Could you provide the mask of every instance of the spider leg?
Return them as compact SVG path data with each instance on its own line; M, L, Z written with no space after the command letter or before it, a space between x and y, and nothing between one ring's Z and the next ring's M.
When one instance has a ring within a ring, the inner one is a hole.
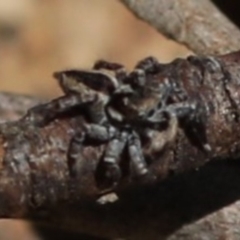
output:
M112 62L110 62L103 60L99 60L97 61L96 61L93 67L93 69L98 70L103 70L101 69L109 70L115 72L116 76L116 78L119 80L117 81L123 82L125 78L126 78L128 73L127 72L124 66L120 64Z
M31 122L38 126L43 126L56 117L60 114L61 114L76 106L81 106L78 96L73 94L74 95L65 95L56 99L53 100L47 103L38 105L38 106L31 108L23 118L23 119Z
M130 73L128 77L127 77L125 82L130 84L133 88L141 88L145 86L146 82L146 74L144 70L139 68L135 69Z
M103 60L102 59L97 61L96 61L93 66L93 69L98 70L104 69L109 70L115 71L120 69L124 69L124 66L122 64L111 62L107 62L109 61Z
M158 60L154 57L150 56L151 57L144 58L143 60L139 61L137 65L136 64L135 69L140 69L147 73L155 73L159 71L161 65L160 65Z
M106 126L98 124L86 124L85 126L86 138L91 141L91 140L96 141L100 143L103 143L108 141L114 137L117 133L117 129L112 126L107 124Z
M71 177L75 177L77 173L77 170L80 169L80 164L82 163L82 159L84 159L83 154L83 145L86 135L84 132L77 132L73 137L70 142L67 155L67 160L69 172Z
M82 155L83 147L88 145L88 142L95 142L99 144L106 143L106 142L111 140L117 133L117 131L114 127L110 126L104 126L96 124L86 124L81 132L76 132L71 140L68 151L68 163L71 176L75 176L80 163L81 165L83 157Z
M139 135L134 131L129 137L128 144L128 149L132 168L136 176L142 176L148 173L147 165L143 155L142 149L141 142Z
M71 176L76 176L77 171L80 167L83 157L83 147L86 146L88 141L95 141L100 144L108 142L101 164L101 174L103 175L102 180L99 184L99 186L103 186L105 188L114 188L119 181L122 175L121 170L119 164L121 155L126 145L128 138L128 133L123 131L123 132L118 131L117 129L111 126L103 126L96 124L87 124L84 131L81 133L76 133L72 139L69 146L68 155L68 164Z
M108 143L107 148L106 148L102 163L103 165L103 170L104 186L108 186L115 187L118 183L121 178L122 174L119 165L120 158L122 153L123 152L127 142L128 138L128 132L122 131Z
M187 102L182 102L168 105L155 111L151 116L147 116L145 120L150 125L155 129L160 128L160 126L165 126L166 129L169 124L171 119L176 118L179 120L180 125L183 129L189 140L195 145L202 150L206 152L210 152L211 148L207 141L206 126L206 111L204 107L198 104L198 102L190 101L185 101Z

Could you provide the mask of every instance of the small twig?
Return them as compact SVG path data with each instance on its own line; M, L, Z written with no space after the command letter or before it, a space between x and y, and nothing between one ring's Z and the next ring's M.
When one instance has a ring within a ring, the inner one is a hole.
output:
M239 49L240 33L237 27L231 22L208 0L147 0L149 1L141 0L121 0L135 15L148 23L166 36L180 43L184 44L197 54L224 54L231 51L235 51Z

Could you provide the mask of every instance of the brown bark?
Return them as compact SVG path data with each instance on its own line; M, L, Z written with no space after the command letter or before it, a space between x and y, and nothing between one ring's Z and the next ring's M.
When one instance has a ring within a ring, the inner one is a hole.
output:
M224 54L231 51L235 51L239 49L240 33L237 27L231 22L208 0L151 0L147 1L143 0L121 0L136 16L148 23L166 36L180 43L184 44L197 54Z
M16 120L27 112L28 109L38 104L43 101L41 101L38 99L33 97L10 93L2 92L0 94L0 120L1 124L3 122Z
M145 181L139 181L126 177L116 189L119 199L113 203L101 204L96 202L102 191L96 186L96 168L105 146L89 146L84 149L84 159L80 161L76 178L70 176L67 161L67 150L72 136L80 127L80 122L85 120L80 116L66 115L41 128L36 127L23 119L18 121L0 124L1 139L0 206L0 217L28 217L40 220L60 226L105 237L123 237L129 239L153 239L166 238L170 236L182 226L198 219L238 199L239 195L239 171L238 162L233 160L228 163L228 159L238 158L240 128L238 123L231 113L239 114L239 108L232 103L240 101L238 77L239 73L240 52L216 58L224 63L224 71L210 73L206 66L199 90L203 96L216 106L215 112L208 119L207 133L212 150L211 155L206 155L195 147L179 129L177 140L171 148L167 149L164 155L159 157L150 166L151 175L155 178L150 178ZM170 64L165 66L177 76L181 82L191 79L192 70L187 63L173 68ZM227 82L223 82L226 71L230 74ZM198 173L195 169L205 164ZM222 230L218 228L217 235Z

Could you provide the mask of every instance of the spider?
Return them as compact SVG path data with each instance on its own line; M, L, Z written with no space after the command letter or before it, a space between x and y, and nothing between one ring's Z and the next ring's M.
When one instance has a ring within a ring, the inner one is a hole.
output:
M108 63L104 61L98 61L94 66L92 70L70 70L53 73L65 95L49 102L45 104L39 105L29 110L24 119L38 126L43 126L56 118L60 115L76 107L83 107L88 119L90 123L84 124L84 132L77 132L71 141L68 153L68 161L71 174L75 174L77 162L81 160L81 150L86 141L92 141L102 143L108 143L103 159L106 183L103 185L116 185L121 177L121 171L119 165L120 156L127 145L133 167L138 175L144 175L147 171L147 167L144 161L141 149L141 143L138 134L130 130L129 126L122 124L121 128L116 125L112 125L108 119L105 109L112 96L116 100L127 96L133 92L129 84L125 84L121 81L126 78L127 74L122 65L114 63ZM120 122L123 120L123 116L118 112L111 111L110 115L113 121Z
M169 80L159 81L158 74L164 71L164 65L160 64L154 57L148 57L137 64L132 72L128 73L122 65L101 60L95 63L92 70L72 70L62 71L54 73L54 77L58 80L59 84L65 95L54 100L48 103L37 106L29 110L24 118L39 126L43 126L61 114L75 107L84 107L87 116L89 120L84 126L84 132L76 132L70 143L68 154L68 160L70 172L73 176L76 171L77 162L81 160L81 156L82 148L87 141L96 141L100 144L107 143L106 149L102 159L104 182L103 186L113 188L118 184L121 179L122 175L120 164L121 155L127 149L130 159L131 166L134 174L141 177L148 174L148 167L142 151L142 138L148 139L149 151L153 151L160 152L175 139L180 121L184 122L184 124L193 126L193 134L200 137L199 141L201 149L209 151L210 147L207 142L204 132L204 107L199 105L199 101L193 102L185 98L184 93L181 88Z

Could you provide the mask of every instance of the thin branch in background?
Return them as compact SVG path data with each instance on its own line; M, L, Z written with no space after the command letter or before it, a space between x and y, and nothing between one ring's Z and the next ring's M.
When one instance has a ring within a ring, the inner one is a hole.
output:
M127 6L137 17L147 22L161 33L174 40L185 45L194 52L201 55L212 54L224 54L228 52L239 50L240 34L239 29L222 14L214 5L211 1L207 0L151 0L147 1L143 0L121 0L121 2Z

